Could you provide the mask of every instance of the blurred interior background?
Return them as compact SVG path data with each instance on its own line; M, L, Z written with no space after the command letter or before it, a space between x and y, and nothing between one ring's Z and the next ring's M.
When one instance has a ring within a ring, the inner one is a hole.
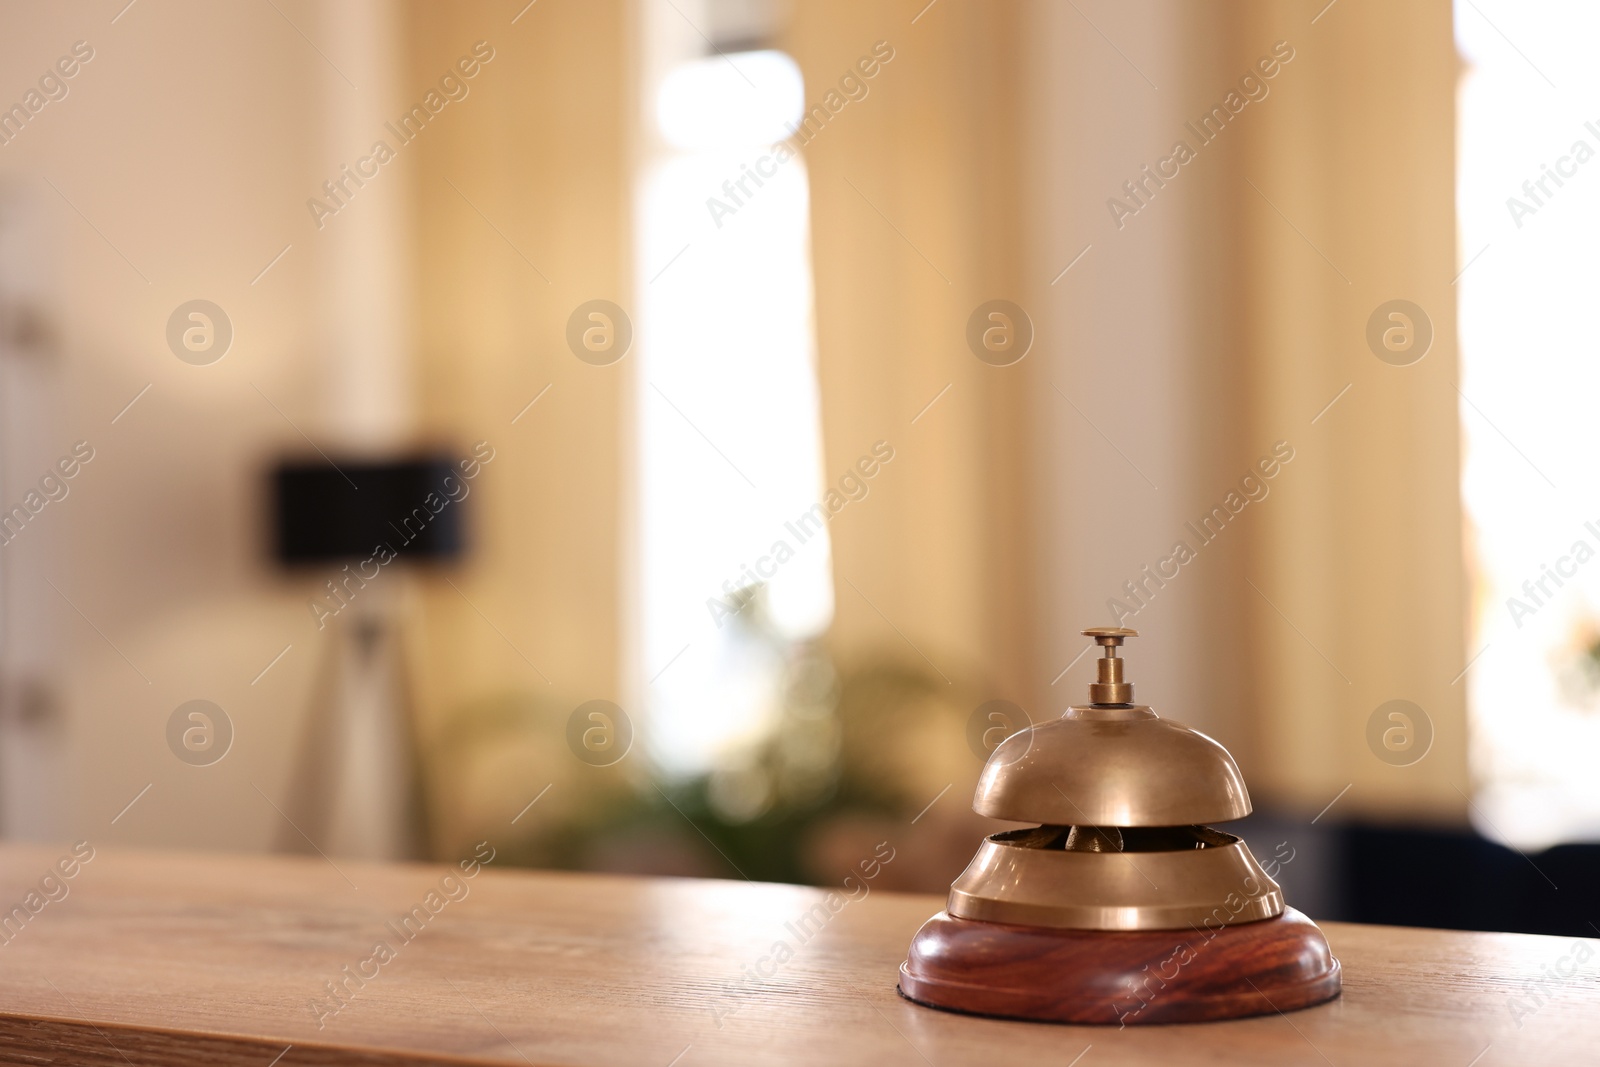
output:
M1129 666L1140 700L1219 739L1237 756L1258 810L1241 832L1313 917L1589 934L1600 814L1600 518L1586 444L1596 341L1581 315L1597 271L1588 246L1600 213L1589 7L1563 2L980 3L975 0L499 0L483 2L109 0L64 8L8 3L0 59L0 740L0 826L7 837L368 858L452 858L487 838L509 863L832 884L885 839L897 850L880 887L942 892L992 826L967 809L985 754L1007 733L1086 699L1088 625L1136 626Z

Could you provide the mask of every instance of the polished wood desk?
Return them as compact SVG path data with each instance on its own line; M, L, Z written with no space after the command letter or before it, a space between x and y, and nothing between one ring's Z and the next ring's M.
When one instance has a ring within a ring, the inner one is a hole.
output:
M508 1063L656 1067L771 1064L1108 1067L1116 1064L1438 1065L1472 1067L1600 1062L1600 941L1325 924L1346 976L1342 999L1302 1012L1220 1023L1126 1028L1054 1026L967 1017L920 1008L896 996L895 977L911 936L942 900L875 892L828 913L820 890L741 882L617 878L493 869L440 885L447 867L381 866L307 859L135 853L102 848L73 877L39 884L70 851L62 847L0 847L0 908L23 906L27 919L10 914L0 946L0 1062L89 1065L206 1064L278 1067L312 1064ZM342 981L343 1003L324 984Z

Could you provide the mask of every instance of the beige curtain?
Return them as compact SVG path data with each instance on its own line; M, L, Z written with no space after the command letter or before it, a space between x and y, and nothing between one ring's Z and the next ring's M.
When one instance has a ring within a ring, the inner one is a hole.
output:
M1455 295L1454 98L1458 70L1449 3L1401 4L1345 0L1310 24L1304 12L1266 3L1243 8L1235 36L1296 42L1296 68L1250 129L1237 165L1260 189L1240 192L1242 319L1251 431L1260 439L1286 434L1304 442L1294 480L1253 530L1251 634L1259 681L1254 691L1260 744L1253 782L1313 810L1351 783L1343 806L1375 816L1462 817L1471 788L1466 767L1465 683L1467 606L1462 549ZM1381 363L1364 339L1368 318L1379 305L1398 297L1423 307L1435 331L1431 351L1414 366ZM1433 750L1411 766L1393 766L1374 757L1366 738L1367 719L1391 698L1415 702L1432 722Z
M580 362L565 346L566 319L579 304L598 297L628 304L631 93L627 9L623 3L537 3L519 17L503 4L416 4L409 5L410 81L419 97L481 40L494 50L463 100L450 103L403 152L415 153L418 248L419 397L425 434L463 448L487 440L495 455L481 475L469 563L459 572L428 581L421 700L433 723L476 700L510 692L530 692L566 709L592 698L619 700L623 631L619 619L627 361L602 368Z
M876 478L869 498L833 522L837 605L832 642L844 660L895 659L989 695L1033 704L1033 681L1041 671L1032 642L1030 488L1024 378L977 362L963 340L969 313L980 301L1015 294L1021 267L1021 216L1013 199L1023 136L1019 79L1011 68L1022 23L1012 5L943 4L912 23L916 6L827 0L794 5L794 22L782 43L803 65L808 106L822 104L875 48L894 55L867 81L868 95L845 106L804 149L812 187L817 327L827 474L836 477L880 439L892 444L896 458Z

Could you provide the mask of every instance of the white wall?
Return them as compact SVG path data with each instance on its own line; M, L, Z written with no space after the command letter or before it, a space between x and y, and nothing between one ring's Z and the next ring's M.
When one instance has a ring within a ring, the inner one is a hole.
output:
M1236 181L1232 143L1210 145L1119 229L1106 205L1143 167L1170 153L1188 118L1224 91L1228 80L1208 8L1147 4L1096 6L1089 14L1121 53L1070 6L1040 2L1028 7L1030 50L1026 155L1029 278L1032 282L1039 377L1031 394L1037 438L1036 491L1041 544L1064 549L1040 553L1044 571L1036 631L1053 676L1088 642L1077 630L1115 623L1106 600L1125 597L1122 585L1170 553L1185 524L1219 501L1244 470L1233 428L1237 399L1224 389L1229 363L1221 340L1232 291L1225 272L1230 236L1213 217L1223 183ZM1239 747L1244 732L1228 737L1239 695L1226 689L1230 640L1220 587L1236 577L1246 542L1235 535L1208 547L1125 625L1142 631L1126 652L1137 699ZM1054 686L1057 708L1084 701L1090 654ZM1091 248L1067 274L1053 280L1088 244Z
M180 2L54 7L10 3L0 44L0 101L12 102L80 39L94 49L62 99L48 104L0 154L0 177L35 209L32 220L47 236L27 274L49 279L61 414L6 438L6 447L52 457L84 438L96 449L65 500L50 506L6 552L5 565L26 575L6 583L7 615L59 629L52 679L66 729L64 808L59 823L7 820L8 834L63 834L176 847L264 848L278 820L262 793L281 803L297 719L319 648L301 587L274 576L265 562L261 474L277 454L310 451L302 430L325 448L397 439L410 417L402 363L407 312L394 298L406 237L396 225L405 189L402 158L319 233L304 202L367 146L396 105L390 83L399 59L391 7L375 2L322 9L307 3L245 5ZM176 705L195 697L216 701L231 717L237 734L229 756L209 768L184 765L166 747L165 724ZM233 347L217 364L195 367L174 357L163 336L172 309L193 297L217 302L233 322ZM292 649L258 683L251 682L286 644ZM111 819L148 784L151 790L112 826Z

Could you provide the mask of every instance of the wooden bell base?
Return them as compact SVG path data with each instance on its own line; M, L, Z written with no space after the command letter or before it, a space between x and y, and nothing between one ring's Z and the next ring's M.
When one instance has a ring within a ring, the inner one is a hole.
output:
M1084 1024L1137 1024L1220 1020L1309 1007L1340 995L1340 968L1319 928L1301 913L1287 907L1279 917L1218 928L1118 932L1031 927L963 919L942 912L927 921L913 939L908 959L901 966L900 993L912 1001L935 1008L990 1016Z

